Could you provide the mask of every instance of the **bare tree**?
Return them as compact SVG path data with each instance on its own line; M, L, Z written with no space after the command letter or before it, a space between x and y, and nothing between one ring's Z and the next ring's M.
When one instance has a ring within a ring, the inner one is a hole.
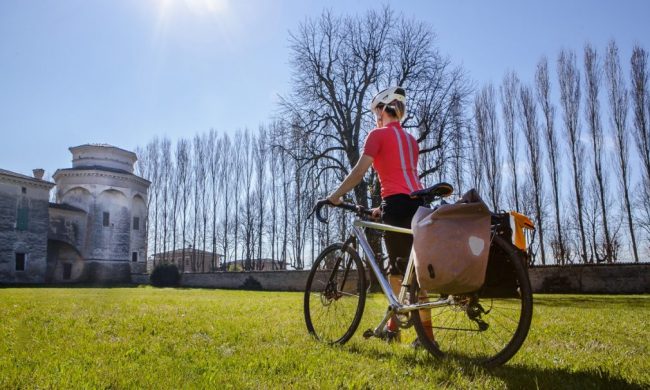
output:
M169 212L169 204L171 181L172 162L171 149L171 141L167 138L163 138L160 145L161 149L160 159L161 165L162 202L161 208L163 213L161 224L163 229L162 239L163 261L167 261L166 254L167 250L168 238Z
M576 216L579 234L578 246L583 263L587 263L587 247L583 213L583 193L584 185L583 172L584 148L580 140L579 115L580 93L580 75L576 63L576 57L574 52L562 50L558 59L558 75L565 132L570 151L572 174L573 172L573 187L575 194Z
M227 134L223 136L220 150L224 158L222 158L219 168L219 184L221 191L223 212L221 225L223 229L221 234L222 238L222 251L224 255L224 270L229 270L225 267L230 257L229 246L230 216L232 201L232 191L230 179L233 173L232 167L234 154L236 155L232 149L232 147L229 136Z
M602 69L595 49L587 44L584 51L585 79L585 113L590 134L592 146L594 169L594 176L600 209L600 226L602 227L604 236L604 256L601 260L609 263L615 261L613 247L613 243L608 218L608 198L607 189L608 189L606 172L603 168L603 142L604 144L600 112L599 92L602 74Z
M478 138L480 156L484 170L489 199L491 203L493 210L500 210L501 183L502 179L498 124L494 87L490 84L482 88L482 89L475 99L475 118L476 130Z
M545 246L544 237L544 215L542 193L543 187L541 169L542 158L540 150L539 131L539 126L537 121L536 106L532 89L527 86L521 86L520 93L519 105L521 112L521 117L523 121L522 126L525 136L530 173L530 179L534 203L536 230L539 234L539 246L541 255L542 265L546 264Z
M620 64L618 49L617 44L613 40L608 44L605 62L605 71L608 84L608 92L610 111L610 120L612 127L618 165L618 171L619 183L623 197L634 261L638 263L639 261L630 194L629 148L627 121L628 101L628 97L624 83L624 79Z
M158 148L159 140L156 136L154 140L147 144L144 150L139 148L136 149L136 154L140 157L136 169L137 174L151 182L149 193L147 200L147 215L144 224L145 234L147 238L146 243L147 254L150 247L150 227L152 219L151 217L152 213L155 215L154 230L154 254L157 250L156 244L157 234L157 207L151 205L156 205L159 189L159 161Z
M289 231L290 228L289 223L289 211L290 205L289 201L290 197L291 181L290 167L287 166L291 160L287 153L282 152L280 155L281 160L282 188L282 204L283 208L282 213L282 241L280 253L280 266L282 269L286 268L287 262L287 258Z
M202 214L203 210L203 201L205 192L206 168L206 156L203 137L197 134L193 139L193 191L193 228L192 249L193 253L192 258L192 271L196 272L203 269L203 255L200 260L197 254L197 244L201 244L200 237L202 226L205 222L205 218Z
M509 73L505 76L500 89L501 102L504 125L507 155L510 169L511 181L512 200L515 210L520 211L519 188L517 170L518 163L517 152L518 148L515 127L516 121L517 99L517 95L519 91L519 79L514 71Z
M269 162L269 166L271 181L269 184L270 194L270 203L269 212L270 216L269 223L269 227L270 255L273 262L273 268L279 267L279 257L277 251L278 246L277 242L278 232L278 225L280 205L280 197L278 193L278 179L281 175L280 164L280 150L276 148L272 148L268 151L270 155ZM277 123L272 124L271 132L275 133L274 127L279 126L280 125Z
M210 270L214 271L218 269L217 240L217 221L218 211L217 209L220 197L220 190L219 186L221 158L222 158L221 147L222 140L218 136L215 130L211 130L208 135L209 169L209 177L211 185L212 215L212 250Z
M177 143L177 169L179 176L178 189L181 195L180 203L181 201L181 238L182 244L181 255L182 261L180 266L181 272L185 272L185 260L187 244L188 209L191 192L191 161L190 157L191 149L191 145L189 141L185 139L180 139Z
M370 11L363 16L336 17L326 10L318 20L308 20L299 27L298 31L290 35L291 61L293 72L293 93L282 100L285 117L291 120L293 126L283 126L288 131L294 126L301 128L307 141L303 156L292 156L313 163L320 160L328 161L320 169L334 169L342 179L359 160L363 136L362 129L370 129L372 124L371 114L367 109L368 101L381 85L403 85L408 92L409 107L404 126L418 131L418 142L423 143L421 155L433 152L442 146L436 143L448 133L452 93L457 90L465 94L464 77L460 69L452 69L448 61L431 47L434 35L427 25L396 16L387 6L380 11ZM367 207L368 184L365 180L355 190L356 202ZM421 175L433 174L438 167L423 165Z
M469 181L472 187L482 194L482 181L485 169L482 157L482 147L479 143L475 128L470 124L468 127L468 141L470 146L469 169Z
M649 76L648 63L648 54L646 50L635 45L631 59L631 89L634 117L634 138L640 158L642 166L642 183L639 197L641 209L643 216L639 216L639 223L650 235L650 95L648 81Z
M260 127L259 132L255 140L254 151L254 155L256 171L255 173L257 184L256 182L257 192L257 209L255 214L257 219L257 258L259 262L257 269L261 269L262 263L261 264L263 251L262 250L264 228L263 224L265 220L266 187L265 183L268 151L267 147L268 143L267 133L265 127Z
M247 129L243 134L240 152L242 159L242 169L238 171L242 176L244 190L243 219L243 242L245 250L244 265L244 270L253 270L252 260L254 255L254 217L255 213L253 209L254 205L253 197L254 195L253 181L254 163L253 151L255 142L254 137L251 137Z
M589 264L595 262L597 263L602 261L606 254L601 250L603 246L601 245L602 241L598 238L599 228L600 210L599 203L598 188L596 180L592 180L588 185L588 189L585 193L584 198L585 206L584 213L586 228L588 234L587 239L589 249L588 260Z
M635 124L635 139L643 167L645 178L650 177L650 126L649 122L650 112L650 101L648 79L648 53L640 47L636 46L633 51L631 62L632 68L631 72L632 88L631 87Z
M309 179L303 164L296 162L291 166L292 170L293 196L290 212L292 231L291 240L293 256L292 263L294 269L304 269L304 253L306 237L306 229L308 222L306 217L309 206L313 204L313 200L310 201L308 191L308 184ZM300 128L294 126L291 144L295 150L299 153L306 147L305 139Z
M233 261L236 268L236 264L238 257L240 221L239 217L240 215L239 211L240 199L240 190L242 181L240 173L243 168L241 152L243 147L243 138L241 133L237 133L234 146L231 150L232 161L230 166L231 170L229 173L229 185L233 186L234 206L234 225L232 229L234 233L233 241L234 251Z
M209 192L209 188L207 185L209 170L209 161L212 150L209 147L209 143L206 134L202 134L200 146L202 150L200 154L201 154L203 158L200 172L202 175L200 184L202 189L201 194L201 219L202 233L201 237L202 247L200 266L201 272L205 272L207 242L208 236L207 231L209 214L208 211L207 201Z
M463 112L463 106L459 96L452 104L452 127L451 136L452 166L453 185L458 194L462 194L464 189L465 179L464 180L465 172L464 168L467 157L467 124Z
M545 141L548 157L548 169L551 182L551 188L553 196L553 202L555 225L555 236L551 245L555 259L560 264L565 264L567 261L567 252L563 229L561 216L560 191L560 171L559 166L561 159L561 154L554 126L555 107L551 104L550 89L550 82L547 59L544 56L539 62L537 66L536 77L536 87L537 95L544 117L544 127L543 136Z
M174 155L174 164L170 173L170 180L172 184L170 190L172 199L171 208L172 243L171 248L172 252L176 250L178 228L177 223L178 220L177 215L179 203L179 197L181 196L180 185L181 175L179 172L179 165L183 163L178 161L181 157L179 154L179 143L177 143Z

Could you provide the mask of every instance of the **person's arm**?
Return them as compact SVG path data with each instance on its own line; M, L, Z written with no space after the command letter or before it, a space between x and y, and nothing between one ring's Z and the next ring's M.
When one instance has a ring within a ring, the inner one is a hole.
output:
M334 204L340 204L342 201L341 197L354 188L355 186L361 182L366 172L370 167L375 159L367 155L362 155L358 162L336 190L329 195L327 199Z

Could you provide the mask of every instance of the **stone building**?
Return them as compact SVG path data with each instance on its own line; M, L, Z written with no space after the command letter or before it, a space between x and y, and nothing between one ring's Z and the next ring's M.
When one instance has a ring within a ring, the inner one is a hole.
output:
M54 184L21 175L23 187L7 187L4 191L13 195L0 194L2 213L12 212L3 209L13 207L13 222L1 223L0 237L1 271L12 267L6 265L10 256L10 252L23 253L23 249L10 247L9 242L16 235L25 235L17 227L23 212L17 198L25 204L25 186L29 183L42 191L28 190L27 195L39 196L30 201L29 218L30 224L36 231L22 241L38 246L39 253L46 251L46 256L38 255L39 262L30 259L27 265L36 267L25 281L38 283L85 282L102 282L115 283L130 282L132 273L144 273L146 269L146 237L147 193L150 182L134 174L135 153L108 145L83 145L69 148L72 155L72 168L58 169L53 176L56 186L56 203L48 203L48 193ZM0 282L15 282L22 281L0 273ZM38 257L30 254L27 259ZM23 194L15 194L20 190ZM20 260L16 253L16 261Z
M224 256L220 254L208 251L187 247L172 251L157 253L152 256L152 262L151 266L152 270L157 264L175 264L181 273L206 273L220 271L222 262Z
M72 154L72 168L57 170L53 175L56 185L56 198L58 206L50 207L50 243L48 251L52 281L92 281L113 282L130 281L130 273L141 273L146 271L146 237L147 193L150 182L134 174L134 165L137 158L135 153L108 145L83 145L69 148Z
M43 283L45 279L47 262L48 210L49 191L54 187L54 183L42 180L43 170L34 170L35 178L9 171L0 169L0 283Z

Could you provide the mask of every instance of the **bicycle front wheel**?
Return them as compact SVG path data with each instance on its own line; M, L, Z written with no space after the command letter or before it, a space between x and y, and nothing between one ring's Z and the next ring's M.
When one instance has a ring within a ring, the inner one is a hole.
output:
M527 336L532 317L532 291L522 255L517 249L497 235L491 245L485 283L480 290L472 293L455 295L435 294L419 290L415 279L411 286L411 296L420 301L439 301L446 304L431 310L431 321L423 320L423 311L413 311L414 325L421 344L433 355L437 357L450 356L469 361L488 367L494 367L505 363L518 351Z
M333 344L343 344L351 338L360 323L364 308L366 296L366 284L364 268L357 252L350 246L344 246L341 242L331 245L320 253L313 265L307 281L304 297L304 313L306 325L309 332L319 340Z

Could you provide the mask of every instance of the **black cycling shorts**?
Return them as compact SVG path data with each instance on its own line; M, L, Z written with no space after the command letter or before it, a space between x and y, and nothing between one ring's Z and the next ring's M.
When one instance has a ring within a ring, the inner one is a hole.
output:
M423 205L421 199L414 199L406 194L396 194L384 198L381 205L382 217L383 222L390 225L407 228L411 229L411 221L419 206ZM413 236L408 234L385 231L384 238L389 258L389 273L392 275L404 275L413 242Z

